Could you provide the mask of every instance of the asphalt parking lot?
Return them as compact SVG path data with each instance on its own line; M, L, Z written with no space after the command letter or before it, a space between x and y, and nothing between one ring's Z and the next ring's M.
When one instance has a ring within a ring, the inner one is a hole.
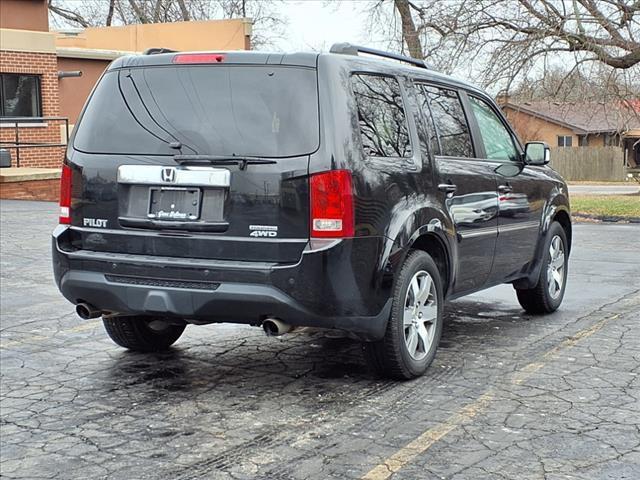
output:
M81 321L54 287L50 266L49 234L56 220L57 207L49 203L1 201L0 470L1 478L124 479L419 479L444 478L467 479L640 479L640 225L576 224L567 295L561 310L546 318L524 315L510 286L501 286L449 304L439 353L426 377L402 384L376 378L367 371L358 344L332 334L298 333L278 338L265 337L258 328L227 325L190 327L169 354L131 354L110 343L98 320Z

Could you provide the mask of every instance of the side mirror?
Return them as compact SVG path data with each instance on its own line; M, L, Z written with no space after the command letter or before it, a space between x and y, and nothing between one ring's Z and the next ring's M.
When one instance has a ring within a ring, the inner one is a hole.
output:
M540 142L536 141L534 142L527 142L525 145L524 160L525 164L532 165L547 165L550 161L550 148L546 142Z

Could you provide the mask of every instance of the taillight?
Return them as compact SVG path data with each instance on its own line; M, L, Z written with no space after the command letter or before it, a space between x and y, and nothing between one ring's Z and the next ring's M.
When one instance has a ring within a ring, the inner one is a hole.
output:
M71 207L72 185L72 169L67 165L63 165L60 184L60 209L59 224L71 224Z
M191 54L178 54L173 57L172 63L177 64L197 64L216 63L220 63L224 62L226 57L224 54L214 53L195 53Z
M335 170L316 174L310 176L311 232L311 236L317 238L337 238L354 236L354 215L352 179L351 172L347 170Z

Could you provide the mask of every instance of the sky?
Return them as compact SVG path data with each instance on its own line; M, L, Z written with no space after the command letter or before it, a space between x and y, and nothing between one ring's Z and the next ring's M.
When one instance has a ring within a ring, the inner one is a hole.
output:
M371 2L364 0L347 1L305 0L289 0L284 2L279 9L286 22L284 38L278 40L276 44L279 49L290 51L295 50L317 50L328 51L332 43L343 42L371 45L376 42L376 35L367 31L368 17L366 11Z
M274 42L275 48L282 51L328 51L333 43L346 42L377 48L388 51L389 41L383 34L380 26L372 25L369 9L378 0L284 0L279 8L282 18L286 23L282 37ZM453 76L474 83L474 68L468 66L454 71ZM387 2L385 8L393 8L391 3ZM389 19L394 15L387 15Z

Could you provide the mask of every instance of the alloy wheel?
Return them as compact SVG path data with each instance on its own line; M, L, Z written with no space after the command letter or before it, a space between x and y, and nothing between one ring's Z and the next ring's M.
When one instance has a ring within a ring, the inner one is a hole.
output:
M556 235L551 240L549 251L550 258L547 270L547 286L549 294L553 299L558 298L562 291L564 282L565 268L565 257L564 244L560 236Z
M416 360L421 360L427 355L431 348L435 336L438 311L436 286L428 272L422 270L413 275L406 294L403 317L404 337L407 349L411 357Z

